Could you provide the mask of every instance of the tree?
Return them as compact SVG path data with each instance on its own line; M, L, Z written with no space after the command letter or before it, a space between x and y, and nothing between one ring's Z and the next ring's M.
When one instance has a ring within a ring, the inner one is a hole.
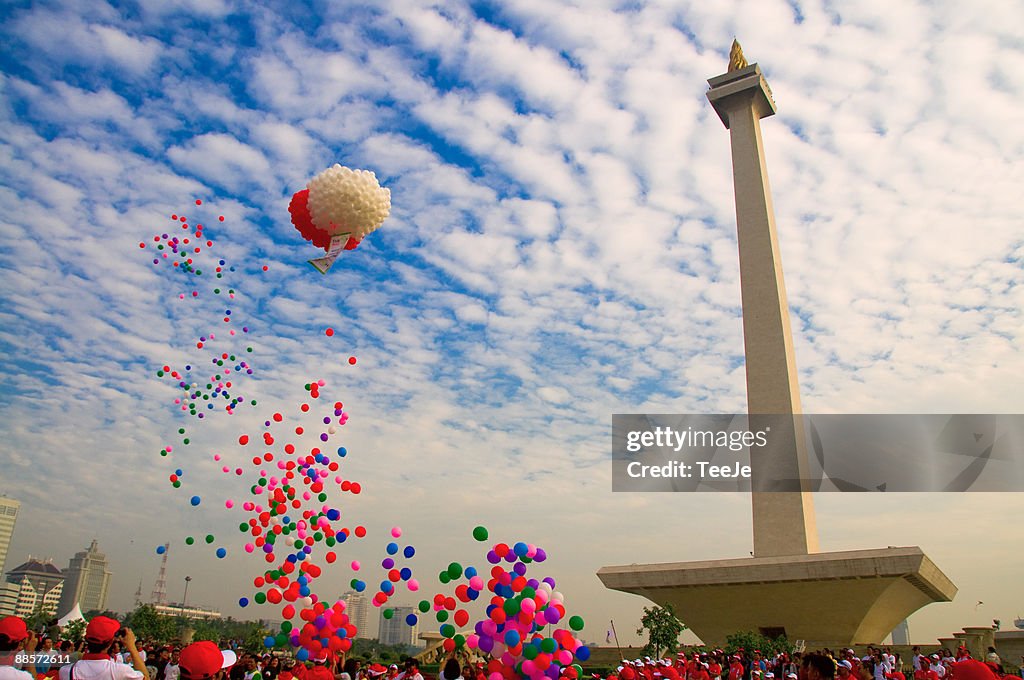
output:
M662 648L669 654L674 654L678 648L678 636L688 627L676 618L672 604L651 608L644 607L644 613L641 619L641 627L637 629L637 635L643 635L645 630L648 631L648 642L644 648L644 654L660 658Z
M792 653L793 647L784 635L774 638L770 638L760 633L746 631L732 634L726 637L726 653L731 654L740 649L750 652L755 649L760 651L763 657L770 657L780 653Z
M70 622L62 628L62 637L75 643L82 641L87 624L86 624L85 620L80 619Z
M137 637L141 639L163 642L169 641L178 636L180 629L179 622L171 617L158 614L152 605L146 604L140 606L126 617L125 625L131 628Z

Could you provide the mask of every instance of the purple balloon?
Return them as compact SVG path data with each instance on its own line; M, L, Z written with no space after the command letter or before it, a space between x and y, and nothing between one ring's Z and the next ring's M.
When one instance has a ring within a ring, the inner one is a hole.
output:
M548 623L553 624L557 624L560 619L560 615L557 609L549 606L544 611L544 616Z
M514 565L513 570L517 575L522 576L527 572L527 568L526 564L519 562Z
M544 577L543 582L547 583L553 588L557 587L556 586L555 580L551 577Z
M489 636L481 636L478 642L478 646L480 650L486 653L490 653L494 647L494 640Z
M494 564L498 564L501 559L494 550L490 550L487 554L487 559L489 563Z
M394 560L389 557L383 560L381 564L384 569L389 569L389 570L393 568L395 564Z
M545 561L547 556L545 551L541 548L537 548L536 553L534 558L534 562L541 562Z

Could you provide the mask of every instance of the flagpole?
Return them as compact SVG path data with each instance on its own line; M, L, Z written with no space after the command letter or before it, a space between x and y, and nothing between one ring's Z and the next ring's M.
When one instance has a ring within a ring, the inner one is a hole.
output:
M610 620L613 635L619 655L620 655L620 661L624 660L624 659L618 639L613 620Z

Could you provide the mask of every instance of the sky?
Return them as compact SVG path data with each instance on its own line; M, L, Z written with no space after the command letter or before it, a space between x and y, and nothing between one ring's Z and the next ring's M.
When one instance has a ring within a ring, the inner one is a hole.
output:
M0 491L23 502L6 567L33 555L66 562L96 537L113 570L109 607L123 611L152 589L166 541L169 598L179 600L189 574L188 600L239 618L276 615L272 606L239 608L265 563L244 551L238 527L253 478L220 473L258 454L237 444L240 433L258 437L272 412L296 421L309 381L324 379L323 402L343 401L349 419L332 441L348 448L343 472L364 487L359 496L332 491L331 501L370 535L346 547L318 583L325 594L346 591L355 558L371 576L395 525L417 552L413 569L428 590L447 563L486 564L472 527L486 525L493 539L541 545L550 557L530 574L554 576L569 610L586 618L583 639L603 642L612 619L623 645L634 641L645 599L604 589L594 573L605 565L746 557L752 545L749 498L742 494L612 493L609 448L612 413L735 413L746 405L729 135L706 100L707 79L723 73L734 35L771 85L779 112L761 123L786 278L803 407L809 413L1022 413L1024 272L1019 197L1023 167L1024 6L1015 2L676 2L540 1L237 2L230 0L3 2L0 51ZM930 605L910 618L911 638L921 642L1024 613L1022 494L830 494L815 496L823 551L918 545L961 590L952 603ZM316 174L334 164L370 170L391 193L391 215L324 277L305 262L318 254L289 224L288 200ZM255 372L237 380L245 405L196 421L172 403L179 394L157 368L205 360L211 348L244 348ZM178 299L193 283L152 261L153 236L174 228L173 214L203 222L236 296L226 325L207 270L201 297ZM229 553L224 559L183 539L208 533ZM221 335L204 351L193 344L212 331ZM245 342L222 331L245 323ZM182 468L182 489L167 479Z

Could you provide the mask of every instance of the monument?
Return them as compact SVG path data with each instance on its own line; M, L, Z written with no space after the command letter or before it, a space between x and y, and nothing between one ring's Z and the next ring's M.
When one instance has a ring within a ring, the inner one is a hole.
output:
M917 546L819 554L812 492L804 486L801 491L752 491L753 557L710 561L603 567L597 574L607 588L638 594L658 604L672 604L678 617L706 644L722 644L730 633L753 630L773 637L781 634L817 647L880 643L901 621L926 604L952 600L958 590ZM709 79L708 99L730 134L736 209L748 406L749 415L800 415L801 408L791 329L760 122L777 111L771 91L757 63L748 64L737 41L733 41L727 73ZM782 463L800 479L807 479L804 437L795 428ZM754 488L758 477L757 461L751 460Z

